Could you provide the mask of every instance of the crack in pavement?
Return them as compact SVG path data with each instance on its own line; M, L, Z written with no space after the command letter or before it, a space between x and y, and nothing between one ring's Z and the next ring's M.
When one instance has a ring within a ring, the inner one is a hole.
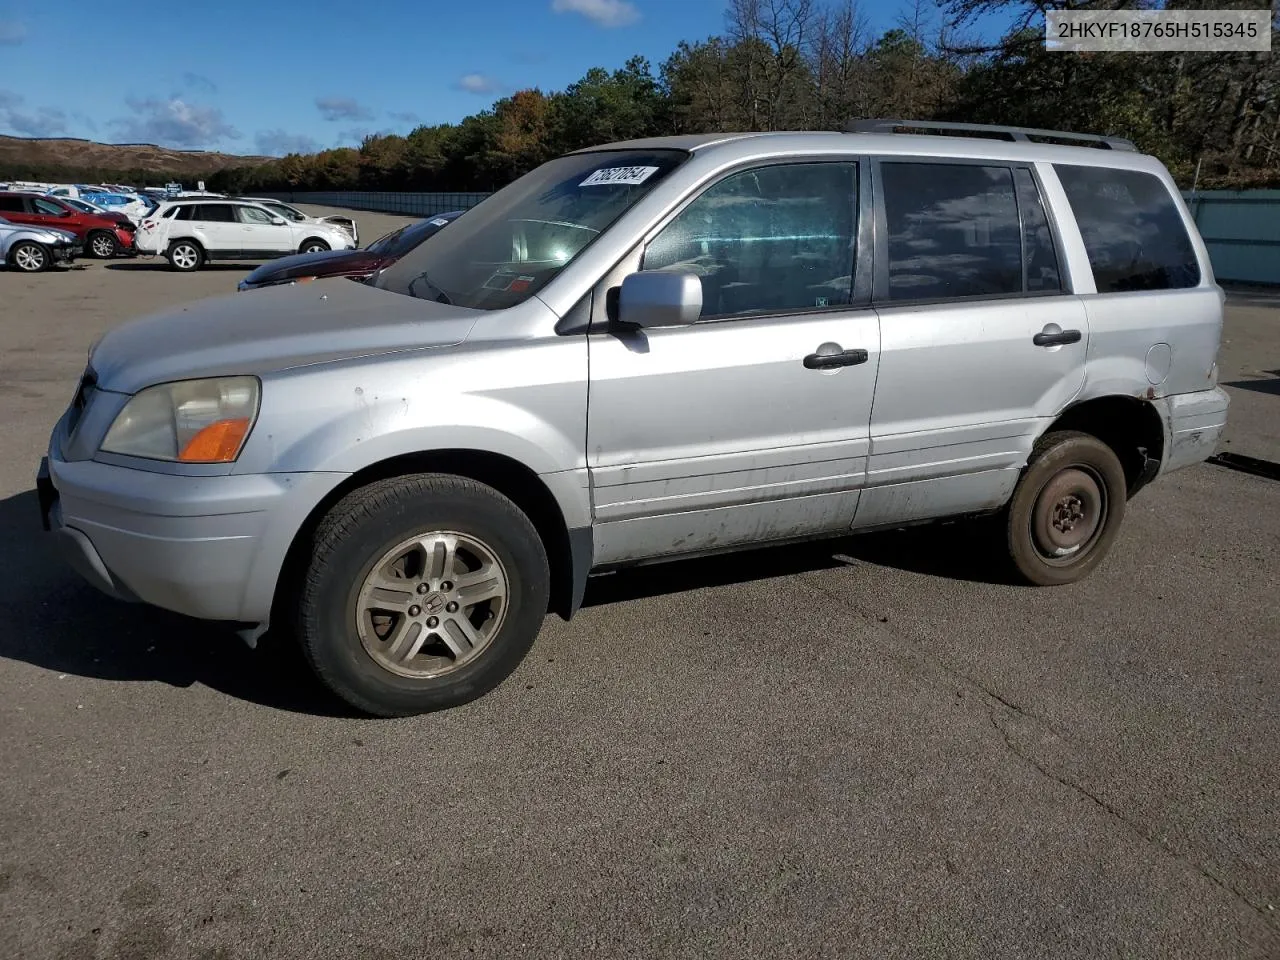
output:
M1010 753L1048 779L1087 799L1138 837L1180 863L1193 869L1202 877L1249 908L1260 917L1267 927L1275 930L1278 925L1273 906L1256 903L1245 893L1214 874L1203 864L1145 829L1109 803L1080 784L1055 773L1029 753L1015 745L1008 732L996 719L997 705L1033 724L1044 728L1064 742L1070 742L1049 721L1013 702L973 677L951 666L937 655L925 649L921 640L909 634L888 627L888 622L847 597L839 594L812 580L818 574L802 573L797 578L815 592L838 602L877 627L884 628L884 634L892 638L905 640L912 645L916 656L922 657L943 673L987 698L986 708L989 720ZM888 651L882 651L899 662L909 663L915 657L903 657Z
M1045 777L1087 799L1112 817L1143 841L1158 848L1180 863L1192 868L1203 877L1256 912L1269 927L1276 927L1274 911L1254 902L1242 891L1215 875L1204 865L1189 855L1179 850L1130 819L1122 812L1081 784L1055 773L1029 753L1024 751L1015 744L1009 733L997 720L996 712L993 707L989 712L989 718L992 726L999 734L1010 752ZM1025 716L1021 711L1014 711Z

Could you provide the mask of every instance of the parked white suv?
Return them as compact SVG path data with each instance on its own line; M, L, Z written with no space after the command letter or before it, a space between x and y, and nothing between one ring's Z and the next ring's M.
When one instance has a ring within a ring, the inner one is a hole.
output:
M207 260L259 260L334 249L353 249L356 243L350 234L336 225L319 222L298 223L287 220L258 204L232 200L180 199L162 203L141 223L135 241L139 254L165 254L174 270L195 271Z

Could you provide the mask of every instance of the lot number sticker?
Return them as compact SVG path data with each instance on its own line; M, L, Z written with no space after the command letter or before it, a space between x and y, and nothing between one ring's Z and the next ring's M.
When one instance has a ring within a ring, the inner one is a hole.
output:
M594 185L623 184L632 185L641 184L659 169L655 166L628 166L625 167L604 168L597 170L580 183L582 187Z

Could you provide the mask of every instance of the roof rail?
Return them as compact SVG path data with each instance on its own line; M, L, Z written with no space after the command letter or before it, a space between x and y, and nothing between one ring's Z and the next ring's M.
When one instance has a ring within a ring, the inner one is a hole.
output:
M977 136L1002 137L1015 141L1030 142L1032 137L1079 141L1110 149L1137 152L1133 142L1125 138L1020 127L937 121L919 121L895 119L866 119L849 122L844 131L850 133L896 133L901 128L921 130L959 131Z

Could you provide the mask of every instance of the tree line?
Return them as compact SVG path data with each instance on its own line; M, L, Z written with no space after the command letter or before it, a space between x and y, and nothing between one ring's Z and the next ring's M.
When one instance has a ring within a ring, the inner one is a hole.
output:
M839 130L854 118L879 117L980 122L1124 136L1163 161L1183 187L1230 188L1280 186L1280 63L1268 53L1058 53L1045 50L1043 16L1045 10L1100 8L1258 8L1255 0L916 0L894 28L873 37L857 0L729 0L723 35L681 43L657 69L638 55L614 71L595 68L563 91L521 90L454 124L422 125L407 135L370 135L359 146L286 156L260 165L225 169L206 176L208 189L229 192L331 190L490 191L567 150L600 143L664 134L795 129ZM987 14L1003 17L1010 29L989 44L971 36L974 21Z

